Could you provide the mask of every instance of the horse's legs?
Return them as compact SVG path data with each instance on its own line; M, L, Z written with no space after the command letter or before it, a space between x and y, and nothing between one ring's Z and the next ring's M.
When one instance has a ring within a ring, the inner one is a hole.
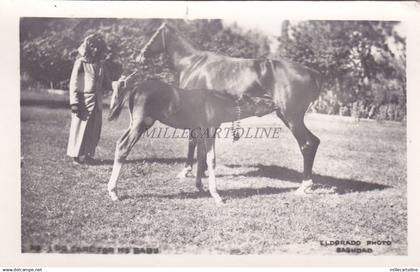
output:
M195 149L197 145L197 140L194 136L193 138L190 134L188 141L188 145L187 160L185 164L185 167L190 169L190 171L192 171L192 167L194 162L194 157Z
M203 191L203 187L202 180L203 175L206 161L206 151L205 146L204 139L196 139L197 144L198 142L197 149L197 164L196 183L196 188L201 192Z
M177 178L183 178L188 176L192 176L192 170L194 159L194 154L197 143L197 141L194 136L193 138L190 134L188 141L188 145L187 160L184 167L181 171L177 176Z
M147 128L151 126L150 124L147 125L140 121L141 122L133 122L129 129L125 132L117 142L116 146L114 163L112 173L110 179L108 183L108 192L112 200L114 201L118 200L117 192L116 191L117 181L122 167L122 163L129 154L131 150L140 137L147 129Z
M298 189L297 188L296 194L305 194L306 190L310 188L313 184L312 177L312 171L314 160L316 153L320 140L313 134L308 130L304 123L303 117L290 119L286 118L279 112L276 114L283 120L286 125L291 131L298 143L303 157L303 179L302 183Z

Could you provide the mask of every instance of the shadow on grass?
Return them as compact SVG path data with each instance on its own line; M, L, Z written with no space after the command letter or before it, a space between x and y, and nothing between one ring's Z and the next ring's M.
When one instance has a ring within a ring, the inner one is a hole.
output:
M294 188L284 188L266 187L261 188L243 188L223 190L218 190L219 194L223 197L227 197L230 199L236 199L247 198L252 196L261 195L271 195L285 193L289 192L294 190ZM126 195L121 196L119 200L123 200L133 198L154 198L177 199L192 199L209 198L211 197L208 191L201 192L197 191L192 192L182 192L175 194L166 194L162 195L156 194L137 194L132 196Z
M128 160L124 161L124 164L128 164L147 163L155 163L170 164L181 163L185 163L185 158L144 158L140 159L136 159ZM113 165L114 161L115 160L106 159L104 160L96 160L96 161L91 164L93 165Z
M314 188L315 192L320 186L322 190L326 188L333 189L335 194L343 194L355 192L364 192L376 190L383 190L392 187L385 185L350 179L346 179L314 174L313 179L315 184ZM249 167L258 168L255 170L240 174L226 175L217 175L220 177L226 176L237 177L261 177L293 182L300 184L302 180L302 174L295 170L279 166L258 164L256 165L240 165L228 164L223 166L230 168ZM221 196L232 198L244 198L257 195L269 195L285 193L290 191L294 191L297 188L287 188L266 187L262 188L243 188L224 190L218 190ZM158 194L140 194L133 196L123 195L120 200L130 198L143 198L151 197L173 199L192 199L205 198L209 197L209 192L182 192L175 194L160 195ZM172 164L185 162L185 158L145 158L125 161L128 163L139 163L143 162ZM112 164L114 160L104 160L101 164Z
M334 177L314 174L313 177L314 183L321 185L325 187L335 188L335 192L339 194L344 194L354 192L362 192L376 190L382 190L391 187L385 185L349 179L336 178ZM267 165L258 164L250 166L258 169L243 174L233 175L233 176L256 177L263 177L268 178L285 180L286 181L300 183L302 179L302 174L299 172L294 170L279 166L271 165L267 166ZM225 165L226 167L233 168L244 167L244 165Z

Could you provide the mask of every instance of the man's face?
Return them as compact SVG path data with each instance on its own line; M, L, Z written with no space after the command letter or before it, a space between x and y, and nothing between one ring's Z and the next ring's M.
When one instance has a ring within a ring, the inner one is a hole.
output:
M91 56L94 58L96 58L98 55L99 51L98 47L91 43L89 46Z

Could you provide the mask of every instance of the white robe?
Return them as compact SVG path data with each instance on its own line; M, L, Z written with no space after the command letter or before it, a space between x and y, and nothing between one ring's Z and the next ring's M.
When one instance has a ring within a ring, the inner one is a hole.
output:
M88 155L92 157L95 155L95 150L100 138L102 122L102 109L103 79L107 80L107 74L105 65L103 61L96 63L88 63L83 58L79 58L75 62L72 72L69 87L70 105L77 104L79 108L78 114L72 112L70 131L67 150L67 155L71 157L77 157L83 155Z

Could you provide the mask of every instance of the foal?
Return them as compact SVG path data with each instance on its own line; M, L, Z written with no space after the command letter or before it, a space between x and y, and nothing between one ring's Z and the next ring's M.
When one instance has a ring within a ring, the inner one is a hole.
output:
M258 97L243 97L239 100L204 90L185 90L154 80L139 82L131 75L113 83L113 93L110 108L109 120L117 119L126 99L128 102L131 122L129 127L117 142L116 146L115 157L112 173L108 185L108 192L113 201L118 199L116 186L123 162L137 141L145 131L153 125L156 120L173 128L186 129L196 132L193 136L197 138L198 146L198 163L196 179L196 187L202 192L202 184L201 180L206 162L208 167L209 189L211 195L217 203L221 203L222 199L217 191L215 175L215 143L216 129L224 122L228 122L253 116L263 116L276 110L274 103L269 99ZM241 113L238 117L238 108Z

